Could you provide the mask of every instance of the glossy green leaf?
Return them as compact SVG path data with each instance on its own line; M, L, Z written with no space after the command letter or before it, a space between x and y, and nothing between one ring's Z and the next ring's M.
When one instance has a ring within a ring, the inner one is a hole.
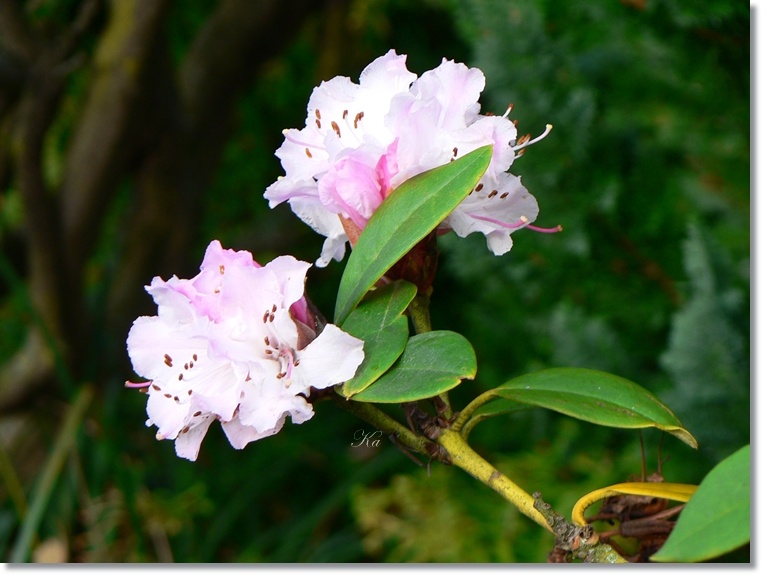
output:
M336 304L335 323L340 327L363 296L387 270L444 220L472 190L486 170L492 155L492 145L479 148L457 160L415 176L402 184L380 205L365 227L350 256L340 283Z
M618 376L595 370L580 368L553 368L527 374L514 379L492 391L496 396L557 411L573 417L600 425L623 428L657 427L674 435L692 447L698 448L697 441L682 425L674 413L648 391L635 383Z
M650 558L655 561L668 562L698 562L718 557L750 541L750 446L747 445L721 462L704 478L696 492L683 510L674 529L661 549Z
M438 395L455 387L464 379L473 379L476 373L476 358L472 346L462 335L448 331L431 331L411 337L404 351L395 365L374 383L362 392L351 398L356 401L383 403L397 403L414 401Z
M365 358L353 378L343 385L342 392L345 396L350 397L364 390L388 370L403 352L408 340L408 318L402 315L417 293L416 285L400 280L377 289L370 293L349 316L342 327L344 331L364 341Z

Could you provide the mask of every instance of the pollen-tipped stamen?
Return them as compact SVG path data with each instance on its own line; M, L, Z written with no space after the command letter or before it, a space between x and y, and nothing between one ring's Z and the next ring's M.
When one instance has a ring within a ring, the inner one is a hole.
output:
M291 137L289 133L292 129L284 129L282 132L285 138L289 141L297 145L302 146L306 148L317 149L324 151L328 150L324 147L320 146L313 143L306 143Z
M549 134L553 127L552 124L546 124L546 128L544 132L539 136L533 139L520 143L513 148L514 152L527 147L545 138Z

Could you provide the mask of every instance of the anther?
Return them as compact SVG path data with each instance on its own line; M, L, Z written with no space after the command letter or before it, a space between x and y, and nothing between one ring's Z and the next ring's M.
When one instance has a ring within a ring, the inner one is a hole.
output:
M270 337L266 336L265 335L264 340L265 345L269 346L270 345L269 338Z
M332 121L331 124L332 129L335 131L339 138L341 137L341 134L340 129L338 125L335 121Z
M219 268L220 274L223 275L224 275L225 271L225 269L224 265L220 265Z
M319 109L316 109L315 111L316 117L319 121L321 119L321 115Z
M178 377L178 380L181 381L182 381L183 377L183 375L181 372Z
M321 123L319 119L316 119L315 122L318 129L321 129Z
M164 354L164 362L169 368L173 367L172 362L173 361L171 357L167 354Z
M280 380L281 379L285 376L285 373L280 373L275 377Z
M294 361L293 366L295 367L299 365L300 364L300 360L298 359Z
M179 403L179 398L178 396L174 396L174 401Z
M516 126L517 126L519 122L518 119L516 119L512 121L513 125Z
M454 147L453 150L453 157L457 157L458 152L458 148L456 147Z
M193 358L194 361L197 361L198 359L197 354L193 354L192 358Z
M161 391L161 388L158 386L154 384L151 387L157 391Z
M189 367L188 363L185 363L184 365L184 369L187 370L189 369Z
M503 115L504 118L508 118L507 117L510 113L512 110L514 106L513 103L510 103L506 111Z
M276 312L277 308L276 304L273 304L271 312L272 313L274 314Z
M189 396L192 395L192 390L190 389L188 389L187 393Z
M498 194L497 190L493 190L488 196L488 199L493 197Z
M509 194L509 192L506 192L500 195L500 199L505 199Z
M308 158L312 158L313 157L311 152L310 152L309 148L305 148L305 152Z
M272 323L274 319L274 314L271 314L269 317L269 321Z
M194 367L194 363L191 361L189 365L189 368L193 368Z
M481 191L483 189L483 185L484 184L480 183L476 186L475 191L477 192Z
M354 123L354 128L357 129L359 121L363 119L364 115L364 112L360 112L355 116Z
M342 119L346 120L346 119L348 115L348 110L344 110L342 115Z
M183 434L187 433L189 430L189 426L185 426L181 431L180 433Z
M170 394L166 393L163 395L167 398L171 398L173 396Z
M193 417L197 417L201 415L203 413L200 411L198 411L193 414Z
M269 315L269 310L267 310L264 315L263 318L263 323L266 323L268 319Z
M270 355L272 355L272 350L266 349L265 352L265 354Z

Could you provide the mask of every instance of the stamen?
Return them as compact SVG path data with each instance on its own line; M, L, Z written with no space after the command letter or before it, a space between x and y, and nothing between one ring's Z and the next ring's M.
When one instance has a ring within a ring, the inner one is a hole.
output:
M189 426L186 426L181 430L180 434L184 434L188 432L190 428Z
M485 221L502 226L508 228L518 228L526 224L529 220L525 216L521 216L520 222L513 224L509 224L496 219L485 216L481 216L476 214L472 214L473 218Z
M500 199L505 199L509 194L509 192L507 192L503 193L500 197Z
M184 369L187 370L188 370L189 367L188 363L185 363L184 365Z
M285 128L282 132L286 139L291 142L298 145L306 147L310 146L314 149L319 149L327 152L327 148L314 144L315 143L310 144L297 140L289 135L290 130Z
M270 337L266 336L265 335L264 340L265 345L269 346L270 342L269 343L269 338Z
M342 119L346 120L348 115L348 110L344 110L342 115Z
M525 142L521 142L521 139L517 144L517 146L513 147L514 152L531 145L545 138L549 134L553 127L551 124L546 124L546 129L541 135L534 139Z
M167 393L166 393L163 395L167 398L172 398L172 395Z
M318 129L321 129L321 123L319 119L316 119L315 122Z
M305 151L308 158L312 158L313 157L311 152L310 152L309 148L305 148Z
M161 388L158 386L154 384L151 387L157 391L161 391Z
M498 194L497 190L493 190L488 196L488 200L489 199L493 197Z
M178 380L181 381L182 381L183 377L183 375L181 372L178 377Z
M266 310L266 311L263 317L263 323L266 323L268 319L269 315L269 310Z
M546 233L557 233L563 231L563 227L559 224L553 228L542 228L532 225L527 225L526 228L537 232Z
M475 191L477 192L481 191L483 189L483 185L484 184L480 183L476 186Z
M134 382L126 381L125 383L125 387L130 388L145 388L151 386L153 382L150 380L146 382Z
M544 233L555 233L563 231L563 227L559 225L553 228L543 228L529 224L527 224L529 220L525 216L521 216L519 223L509 224L496 219L485 216L481 216L476 214L472 214L473 218L492 223L507 228L515 229L523 226L534 231Z
M164 354L164 362L169 368L173 367L172 363L173 361L171 357L167 354Z
M364 112L360 112L355 116L354 123L354 128L357 129L358 127L358 122L363 119L364 116Z
M315 111L316 117L319 121L321 119L321 115L319 109L316 109Z
M225 271L225 267L224 265L220 265L219 267L219 271L221 275L224 275Z
M509 115L512 110L514 106L513 103L510 103L506 111L503 115L502 117L505 118Z
M200 411L198 411L193 414L193 417L197 417L201 415L203 413Z
M192 358L193 358L194 361L197 361L198 359L197 354L193 354Z
M458 148L456 147L454 147L453 150L453 157L457 157L458 152Z
M332 129L335 131L339 138L341 138L341 134L340 129L338 125L335 121L332 121L331 124Z
M273 304L271 312L273 315L276 312L277 308L276 304Z

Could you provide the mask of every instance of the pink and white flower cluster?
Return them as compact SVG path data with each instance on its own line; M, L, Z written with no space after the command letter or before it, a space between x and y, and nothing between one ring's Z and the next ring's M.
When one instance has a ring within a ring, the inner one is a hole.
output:
M158 426L157 439L173 439L178 456L195 461L202 441L212 421L219 420L231 444L239 450L250 442L278 433L289 414L294 423L301 423L313 417L313 408L306 400L312 388L323 389L351 379L364 357L363 342L328 324L318 335L304 296L305 276L311 264L283 255L261 267L247 251L225 250L216 239L208 246L199 274L188 280L173 277L166 282L157 276L146 288L158 306L158 316L140 317L134 322L126 342L135 372L150 381L142 383L127 383L128 387L142 387L148 394L146 425Z
M332 258L342 260L348 238L341 219L350 220L361 230L383 200L397 187L412 176L444 164L485 145L493 144L493 156L487 171L472 192L439 227L443 230L453 229L461 238L476 231L485 234L490 250L499 256L512 248L510 233L533 222L539 212L536 200L520 182L520 178L507 172L519 151L548 133L549 125L543 135L532 141L525 137L517 140L516 126L504 116L480 115L479 96L485 86L485 76L480 70L447 60L418 78L406 68L406 57L392 50L366 67L356 85L347 77L336 77L315 88L308 103L308 115L304 129L284 130L285 141L276 152L287 174L268 187L265 193L271 208L287 200L298 217L327 238L316 266L325 267Z

